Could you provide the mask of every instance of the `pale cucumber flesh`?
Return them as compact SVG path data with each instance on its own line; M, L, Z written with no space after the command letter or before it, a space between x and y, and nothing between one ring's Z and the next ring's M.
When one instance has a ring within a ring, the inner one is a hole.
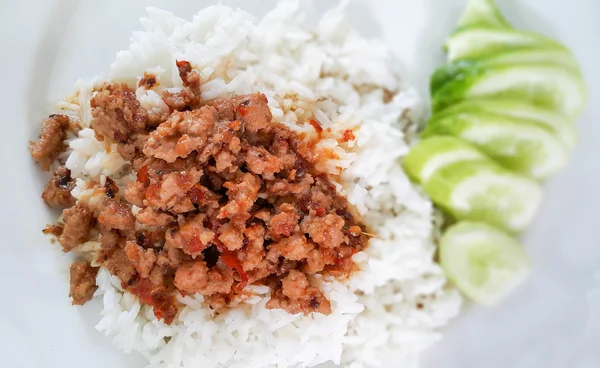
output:
M464 59L471 59L497 55L508 50L531 48L554 48L569 51L564 46L550 39L538 34L507 29L471 28L466 28L451 35L445 46L448 52L448 62Z
M518 65L507 67L492 67L481 70L477 73L463 75L447 83L436 92L433 97L433 112L438 112L455 104L471 98L490 98L513 99L521 100L551 110L571 119L580 113L587 99L587 93L582 78L578 75L562 68L551 65Z
M404 160L404 168L408 175L414 180L422 184L426 184L431 176L445 166L458 162L477 160L482 160L486 158L484 154L468 143L456 138L449 136L435 136L421 141L411 148L409 153Z
M462 113L475 114L486 114L491 113L519 119L531 120L544 125L556 132L557 137L563 144L569 150L573 149L577 142L577 132L571 121L560 114L550 110L532 105L528 103L513 99L487 99L469 99L444 110L440 113L436 114L432 119L441 118Z
M453 115L446 114L441 117L431 119L423 133L424 137L435 135L450 135L462 139L471 143L494 159L506 168L518 173L538 179L543 179L562 168L566 163L568 155L566 148L558 138L555 131L547 126L534 121L510 117L498 114L481 112L475 113L459 112Z
M492 0L469 0L457 27L462 28L476 26L498 28L509 28L510 26Z
M484 221L511 232L516 233L523 231L531 222L538 209L542 194L541 187L533 180L507 171L489 159L484 160L460 162L444 166L432 175L424 186L425 191L434 202L458 220L465 220Z
M509 67L512 65L543 64L548 64L567 69L575 74L580 75L578 63L568 51L554 48L548 49L524 49L512 50L480 58L460 60L446 65L437 69L432 75L430 82L430 91L432 95L447 83L467 76L480 75L490 68L495 67Z
M447 229L440 241L440 263L450 280L468 297L474 301L486 305L490 305L495 303L523 282L530 272L530 261L519 243L509 235L487 224L478 222L460 222Z

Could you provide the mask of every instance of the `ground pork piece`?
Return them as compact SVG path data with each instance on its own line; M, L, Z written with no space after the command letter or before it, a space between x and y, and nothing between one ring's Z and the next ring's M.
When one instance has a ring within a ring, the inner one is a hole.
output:
M268 101L265 95L260 93L256 93L254 94L237 96L234 98L237 104L235 117L244 123L246 130L251 133L255 133L267 127L272 120L272 116L268 105Z
M306 262L302 270L308 274L316 274L323 271L327 266L335 264L338 260L336 257L335 251L331 249L321 248L315 248L310 251L306 259Z
M153 284L158 285L165 284L167 276L167 274L171 272L169 268L161 266L162 265L155 264L151 270L149 274L148 278Z
M178 67L179 74L184 86L180 92L173 93L168 91L163 92L163 101L171 108L177 110L194 109L200 106L200 100L201 94L200 90L201 76L195 71L193 71L190 63L186 61L176 61L177 69Z
M178 290L190 294L199 293L203 295L228 294L231 290L234 281L233 274L233 270L228 267L219 261L213 268L209 269L204 261L199 260L184 264L178 268L175 274L174 283Z
M176 65L178 69L179 75L185 87L189 87L193 90L195 94L200 95L200 89L199 91L201 80L200 75L196 71L192 70L191 64L187 61L183 61L177 60Z
M156 130L151 133L144 146L143 151L146 156L161 159L170 163L174 162L178 158L184 158L190 155L191 152L202 149L208 143L208 139L212 132L215 122L218 118L217 112L213 107L205 106L197 110L181 112L172 114L168 120L158 126Z
M167 120L170 116L170 114L168 110L153 111L152 110L148 112L147 129L149 131L151 131L155 129L161 124Z
M286 310L288 313L293 314L303 313L305 315L312 313L319 313L327 315L331 314L331 304L317 287L311 287L304 273L292 269L287 276L281 280L281 289L275 289L272 293L271 298L265 307L269 309L280 308Z
M183 111L189 109L193 106L195 107L200 104L200 100L198 97L190 88L184 87L181 91L177 92L171 92L167 90L162 93L162 99L166 104L171 109L179 111Z
M125 231L129 231L135 229L135 218L131 211L130 206L118 200L107 200L104 204L103 208L98 217L98 222L105 227Z
M157 253L157 264L162 266L177 267L181 264L185 262L190 261L192 258L184 253L182 249L180 249L168 244L166 244L161 251Z
M144 145L148 138L150 134L142 133L137 133L129 136L128 141L124 143L122 142L118 143L117 147L117 151L122 158L126 161L134 161L137 159L146 159L142 152ZM157 116L154 114L148 117L147 129L154 128L153 124L150 120L151 117L154 118ZM166 120L169 116L165 116L160 122L161 123ZM155 125L157 126L160 124L158 123Z
M189 217L177 228L172 228L166 232L166 246L182 249L185 253L195 257L201 254L202 251L212 242L215 237L215 233L204 226L205 214L201 214Z
M143 202L145 198L146 188L144 184L136 181L134 182L129 182L126 189L124 195L125 199L130 203L139 207L143 207L144 206Z
M261 175L263 179L272 180L276 177L274 175L282 170L283 166L282 162L278 157L271 154L263 147L250 147L246 153L245 161L249 171L255 174Z
M126 285L131 282L137 274L137 271L134 265L127 256L123 249L117 248L117 249L102 251L98 257L99 261L109 270L111 274L117 276L125 286Z
M221 294L213 294L215 295L205 296L204 300L212 310L218 310L227 307L230 303L231 299L229 295Z
M310 238L321 246L327 248L335 248L340 246L343 242L347 241L346 237L342 231L345 224L344 218L334 214L328 214L324 217L308 216L303 219L301 226L302 231L310 236Z
M198 163L203 164L207 164L212 159L216 159L219 153L224 150L229 150L230 153L237 155L241 149L241 140L237 135L243 133L243 127L241 123L237 121L226 122L222 121L216 123L214 131L211 138L208 143L198 154ZM244 162L243 157L239 157L235 164L236 166ZM229 168L226 165L224 169Z
M136 150L134 145L125 143L119 143L117 147L117 151L122 158L127 161L132 161L135 159L136 155Z
M295 231L299 230L298 222L299 220L299 216L294 206L288 203L283 203L279 208L279 213L275 215L270 219L269 224L269 228L272 234L277 237L282 236L289 236Z
M300 234L296 234L282 239L278 242L271 244L267 255L267 259L272 262L276 263L281 256L288 260L295 261L299 261L307 258L309 254L314 248L314 246L308 242L305 236Z
M338 256L332 265L325 266L325 272L330 275L334 277L339 278L347 276L351 274L355 269L356 271L356 266L353 261L351 257L342 257L338 255Z
M90 102L93 118L91 125L99 139L109 138L117 142L126 142L131 134L144 131L146 127L147 119L147 111L142 107L137 99L134 91L124 84L112 84L106 86L93 97Z
M158 227L163 226L167 226L172 223L176 221L175 216L165 212L155 210L149 207L147 207L140 210L135 216L138 222L144 225Z
M63 142L67 136L67 130L69 126L69 117L65 115L55 114L45 120L41 130L39 138L36 142L30 142L29 148L31 156L39 165L42 171L48 171L51 165L56 159L60 153L64 151L66 147Z
M217 173L223 173L232 174L236 172L239 168L239 164L241 161L239 157L228 150L224 149L215 154L215 165Z
M211 209L216 209L220 207L219 200L220 202L221 197L207 188L198 183L193 186L188 192L189 198L193 204L197 209L207 211Z
M158 183L151 184L146 191L144 204L157 210L161 210L176 213L183 213L191 211L195 209L194 203L192 201L189 191L199 182L202 175L202 171L194 168L184 172L173 172L163 175Z
M269 151L279 159L282 171L296 169L291 180L300 179L307 171L302 162L298 157L297 153L292 148L295 138L291 136L291 131L288 129L283 129L280 124L273 124L274 137L269 147Z
M86 204L82 202L80 202L75 205L67 209L63 210L63 218L65 223L62 235L59 238L59 242L62 246L65 253L71 250L87 240L89 235L93 214Z
M234 228L229 222L220 227L219 232L220 234L218 238L230 251L234 251L240 249L243 245L243 234L241 230Z
M235 107L231 99L219 99L221 100L216 100L211 103L211 106L217 110L218 114L219 120L224 121L233 121L235 118Z
M70 267L70 290L69 295L72 299L72 305L83 305L92 298L95 291L97 290L96 279L98 268L92 267L90 262L82 260L72 263Z
M75 186L75 182L71 177L71 171L64 166L60 166L55 172L45 187L41 197L47 205L56 208L72 207L75 203L75 198L71 196L71 192Z
M272 215L270 210L265 208L262 208L255 212L254 215L255 218L261 220L266 224L268 224L269 223L271 218L272 218Z
M282 294L286 297L292 299L299 299L305 297L306 291L310 286L306 275L296 270L292 270L282 281Z
M238 252L238 259L244 271L250 271L255 269L263 263L265 259L264 239L265 231L263 225L255 224L245 229L244 235L247 240L247 243L242 250Z
M119 231L108 228L102 225L99 226L100 235L99 240L101 244L103 249L111 249L119 247L123 247L126 238L119 233Z
M153 267L157 259L153 249L144 249L132 241L128 241L124 249L125 253L127 257L134 266L138 273L142 278L148 278Z
M257 199L261 185L261 181L255 176L248 173L244 173L234 182L230 181L225 183L224 186L227 190L228 202L220 211L219 218L232 218L236 215L240 215L243 217L249 217L248 211Z
M314 209L318 215L324 215L325 209L330 207L332 203L332 198L326 194L321 190L313 187L310 192L310 208Z
M310 174L306 174L299 182L294 183L289 181L285 179L271 181L267 182L267 194L275 196L281 196L286 195L293 194L297 196L303 196L307 195L310 191L311 186L314 182L313 178Z

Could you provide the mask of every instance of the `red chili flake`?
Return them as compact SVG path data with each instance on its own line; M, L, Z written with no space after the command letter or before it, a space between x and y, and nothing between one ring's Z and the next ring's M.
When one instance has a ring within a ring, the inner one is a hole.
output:
M237 271L240 277L241 281L238 285L238 287L241 291L247 284L249 279L247 274L246 274L238 260L236 255L221 244L217 242L217 248L220 252L220 256L224 263L229 267Z
M166 324L171 324L177 313L177 309L174 296L166 290L163 286L154 284L148 279L136 279L129 285L124 285L122 286L139 298L144 303L153 307L154 315L159 319L163 319Z
M321 125L317 120L313 119L311 119L310 121L309 119L309 124L313 126L313 127L317 133L322 133L323 129Z
M160 186L157 184L152 184L148 186L148 187L145 194L145 198L146 200L150 200L157 196L159 189Z
M237 109L237 110L242 117L248 116L247 115L249 110L247 105L240 104Z
M325 209L321 207L319 207L315 209L316 215L320 217L324 216L325 214Z
M353 131L348 129L344 131L342 141L345 142L346 142L357 139L356 138L355 135L354 136Z
M137 174L137 181L144 184L146 186L148 186L150 181L149 175L148 173L148 169L147 165L143 165L139 170Z

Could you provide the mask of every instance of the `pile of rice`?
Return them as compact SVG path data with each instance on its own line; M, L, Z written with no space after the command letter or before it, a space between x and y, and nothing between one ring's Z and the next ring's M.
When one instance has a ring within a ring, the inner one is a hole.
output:
M440 338L439 329L458 313L461 301L457 292L449 287L441 269L433 260L435 249L432 239L434 218L432 204L411 185L398 162L408 151L407 138L415 131L421 108L416 93L403 85L390 51L381 42L364 39L349 27L342 5L325 13L317 22L300 8L299 2L282 2L260 21L243 11L219 5L204 9L188 21L161 10L149 8L147 17L141 19L144 30L134 33L128 50L119 52L107 75L78 83L76 94L60 102L61 110L77 118L82 128L77 137L70 138L67 163L77 181L73 195L80 200L93 201L93 195L86 185L93 180L103 182L108 175L123 186L135 176L113 146L110 150L95 139L89 126L91 121L90 98L102 84L122 82L134 87L146 71L157 75L159 89L179 90L182 86L175 64L176 60L188 60L202 77L202 99L206 100L259 91L266 95L274 118L309 137L317 133L307 120L315 117L326 129L326 136L318 145L334 154L319 168L330 173L338 188L363 214L365 222L375 234L367 250L354 256L360 270L348 281L321 278L321 287L332 303L332 315L291 315L282 310L269 310L264 307L269 295L268 287L252 287L255 295L227 313L217 315L203 304L203 296L178 297L185 306L170 326L156 319L151 310L121 288L119 280L104 269L99 271L97 297L103 300L102 317L96 328L112 338L113 342L125 352L137 351L147 358L150 367L275 367L314 366L328 362L349 367L395 366L417 367L419 353ZM139 88L136 93L143 106L150 110L168 109L156 91ZM346 129L354 130L356 141L339 144L339 139ZM100 245L92 242L83 246L90 251Z

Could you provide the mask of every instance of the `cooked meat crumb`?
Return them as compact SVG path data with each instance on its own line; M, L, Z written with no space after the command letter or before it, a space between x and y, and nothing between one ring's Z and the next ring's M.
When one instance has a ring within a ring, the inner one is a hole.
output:
M60 166L55 172L46 185L42 194L42 198L47 205L56 208L65 208L73 206L75 203L75 198L72 197L71 192L75 188L75 183L71 176L71 171L64 166Z
M267 308L281 308L292 314L331 313L331 304L310 275L323 274L346 278L354 269L352 256L366 247L365 228L346 199L340 196L326 175L315 168L320 157L314 145L304 141L286 126L273 121L266 96L259 93L222 99L202 104L200 98L200 77L188 62L178 60L177 67L185 88L176 93L165 93L163 99L172 109L169 115L152 120L136 99L135 92L125 85L106 85L92 99L92 126L98 138L118 143L119 151L137 173L137 180L128 184L121 198L114 182L108 177L102 191L106 199L91 210L83 199L76 204L70 193L74 184L66 167L58 168L44 191L43 198L51 206L63 208L64 228L58 239L65 251L70 251L92 237L100 242L102 248L95 261L121 280L122 287L153 307L156 317L170 324L177 315L178 304L175 294L202 294L210 308L217 309L235 305L247 284L267 285L272 289ZM72 267L71 293L74 303L81 304L93 295L95 271L87 264L76 263ZM32 155L40 150L61 152L65 121L55 117L46 121L39 143L32 144ZM153 75L145 75L138 85L151 89L156 83ZM43 169L52 163L55 157L48 162L38 161Z
M98 268L92 267L89 261L77 261L70 265L70 290L69 295L72 299L72 305L83 305L92 298L94 293L97 289L96 282L96 275L98 271Z
M44 123L38 141L30 143L29 147L32 158L38 163L42 171L48 171L51 165L56 159L66 148L63 142L67 136L67 130L69 127L69 117L65 115L55 114L46 119Z
M109 85L105 87L94 96L91 100L92 114L93 118L91 125L95 132L97 137L102 140L106 138L119 142L125 142L131 134L144 131L147 121L147 111L143 109L137 99L134 91L130 89L126 84L119 85Z
M65 222L62 234L59 239L59 243L63 246L63 251L67 252L88 240L90 230L93 218L93 214L86 204L80 202L70 208L66 208L63 212L64 223Z

